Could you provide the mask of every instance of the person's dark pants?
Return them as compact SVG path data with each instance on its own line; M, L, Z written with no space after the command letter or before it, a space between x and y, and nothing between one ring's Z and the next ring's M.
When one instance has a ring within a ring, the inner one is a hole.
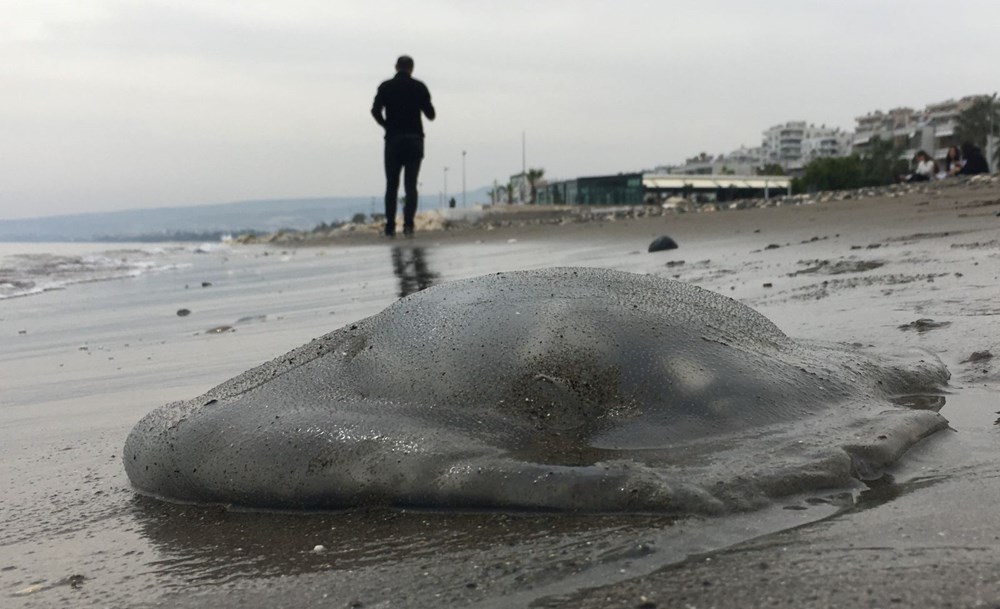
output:
M404 232L412 233L418 200L417 184L419 171L423 156L424 142L422 136L399 136L386 140L384 158L386 178L385 211L386 220L385 233L391 235L395 234L397 202L401 170L404 176L405 203L403 212L404 218Z

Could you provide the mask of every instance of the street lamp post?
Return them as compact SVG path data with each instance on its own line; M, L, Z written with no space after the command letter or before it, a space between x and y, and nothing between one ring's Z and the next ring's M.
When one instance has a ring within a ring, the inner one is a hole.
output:
M462 152L462 205L464 209L466 206L466 152L464 149Z

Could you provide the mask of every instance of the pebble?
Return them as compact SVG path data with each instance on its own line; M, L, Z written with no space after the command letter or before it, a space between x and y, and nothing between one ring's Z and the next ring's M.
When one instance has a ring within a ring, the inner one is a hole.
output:
M676 249L678 248L678 244L670 237L666 235L662 235L651 242L648 248L648 252L652 252Z

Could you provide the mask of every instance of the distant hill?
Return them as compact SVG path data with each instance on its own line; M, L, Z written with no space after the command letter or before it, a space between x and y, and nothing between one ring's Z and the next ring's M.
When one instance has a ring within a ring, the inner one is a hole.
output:
M265 233L282 229L309 230L322 223L330 224L348 221L356 214L382 213L384 207L379 197L363 197L330 197L325 198L279 199L249 201L181 207L128 210L0 221L0 241L15 242L104 241L156 241L209 239L224 234L239 234L248 232ZM486 187L467 193L468 202L488 200ZM422 197L422 209L436 208L439 202L436 196Z

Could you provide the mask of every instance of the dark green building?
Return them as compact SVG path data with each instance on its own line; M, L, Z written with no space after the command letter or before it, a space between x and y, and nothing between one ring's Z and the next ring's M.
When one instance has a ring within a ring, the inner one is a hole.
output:
M642 173L630 173L608 176L583 177L570 180L549 183L539 188L536 201L540 204L607 205L637 205L643 202L644 190Z

